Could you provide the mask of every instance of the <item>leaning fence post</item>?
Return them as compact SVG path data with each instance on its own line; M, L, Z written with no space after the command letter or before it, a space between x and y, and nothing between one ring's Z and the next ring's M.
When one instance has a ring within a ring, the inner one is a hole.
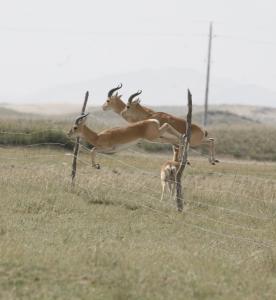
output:
M176 176L176 200L177 210L181 212L183 209L184 197L182 194L182 186L181 181L182 175L187 163L188 150L191 136L191 131L192 109L192 96L189 90L188 91L188 106L187 121L186 134L183 134L181 140L179 152L181 156L180 165L177 171Z
M71 175L72 181L71 183L73 187L75 183L76 170L77 166L77 158L79 150L79 148L80 138L78 137L77 136L76 140L73 153L72 170ZM86 107L89 95L89 94L88 90L85 95L85 97L83 105L81 112L81 114L82 116L85 112Z

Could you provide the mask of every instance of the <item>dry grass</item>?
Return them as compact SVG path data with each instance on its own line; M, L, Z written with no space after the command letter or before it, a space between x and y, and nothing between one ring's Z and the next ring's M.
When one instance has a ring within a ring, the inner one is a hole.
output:
M173 201L160 202L159 166L167 157L159 155L140 154L127 151L115 156L98 156L102 169L98 171L90 167L88 154L81 153L78 172L77 186L71 190L69 183L71 157L62 150L19 148L0 148L0 187L1 191L0 212L0 299L7 299L232 299L272 299L276 292L276 165L268 163L238 162L224 162L216 166L209 166L205 160L192 160L192 168L187 169L184 180L187 209L183 214L177 213ZM128 165L120 164L122 160Z
M276 133L276 127L263 125L259 125L241 126L242 125L222 126L212 127L209 131L211 136L213 135L217 141L217 152L221 154L225 154L230 155L236 158L250 159L262 161L276 161L276 141L275 137Z

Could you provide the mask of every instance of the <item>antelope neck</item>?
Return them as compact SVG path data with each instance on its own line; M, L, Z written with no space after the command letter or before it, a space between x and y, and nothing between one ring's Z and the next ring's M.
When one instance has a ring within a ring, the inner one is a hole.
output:
M90 143L94 145L96 142L98 137L97 133L96 133L89 128L85 125L83 125L81 133L81 136Z
M126 106L126 105L122 100L118 98L117 101L117 103L115 107L114 108L114 112L118 114L122 114L121 113L124 109Z
M137 115L138 114L144 119L149 118L151 117L151 113L144 108L144 107L139 105L139 108L138 106L139 110L137 111Z

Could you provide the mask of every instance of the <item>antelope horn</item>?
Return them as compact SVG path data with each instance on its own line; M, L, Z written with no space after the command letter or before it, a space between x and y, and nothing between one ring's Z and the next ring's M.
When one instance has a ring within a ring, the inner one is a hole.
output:
M108 97L110 98L113 94L113 93L121 88L122 88L122 83L121 83L115 88L111 89L108 93Z
M132 103L132 102L134 98L142 93L142 90L137 90L139 91L133 94L129 97L128 102L129 104Z
M87 114L84 114L76 118L75 123L76 124L78 124L79 121L86 117L89 113L85 113Z

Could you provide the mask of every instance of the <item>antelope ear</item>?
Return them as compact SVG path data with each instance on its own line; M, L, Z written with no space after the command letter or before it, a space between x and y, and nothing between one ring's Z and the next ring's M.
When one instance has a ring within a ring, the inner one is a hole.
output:
M122 94L117 97L121 98L122 96Z
M132 102L136 105L140 104L141 100L138 98L134 101Z
M118 97L118 92L116 92L115 96Z

